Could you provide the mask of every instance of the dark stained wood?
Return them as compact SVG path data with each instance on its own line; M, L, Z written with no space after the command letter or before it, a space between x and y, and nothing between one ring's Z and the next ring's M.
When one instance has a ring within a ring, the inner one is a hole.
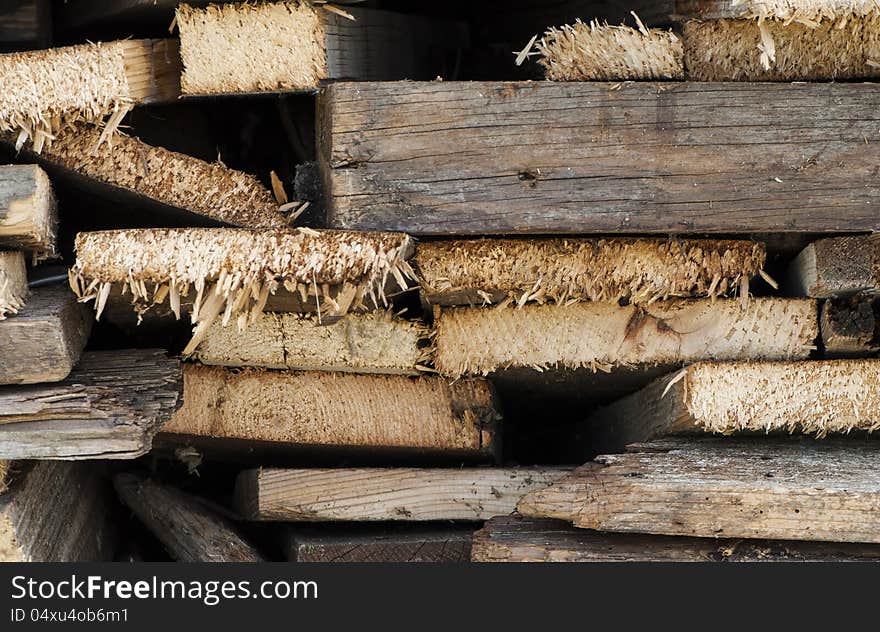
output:
M108 561L112 559L115 542L115 529L109 514L109 485L99 464L76 463L60 461L46 461L26 462L12 462L9 488L0 494L0 561L67 562L90 561Z
M875 467L880 454L880 441L854 438L826 440L788 438L708 439L692 438L666 439L630 446L627 454L603 455L544 489L526 495L518 505L518 512L531 517L562 519L582 528L625 533L646 533L715 538L757 538L793 540L880 543L875 517L880 506L880 471Z
M472 527L422 527L400 526L375 528L367 527L347 527L338 528L325 525L318 528L293 530L287 535L286 551L287 559L292 562L385 563L409 563L414 562L457 563L470 562Z
M875 236L846 236L818 240L806 246L790 264L786 281L786 288L789 294L819 298L828 298L862 292L877 292L880 288L880 240Z
M849 297L826 300L821 307L820 318L820 327L825 357L840 358L855 358L873 355L880 349L880 300L862 294Z
M114 486L119 496L138 518L162 543L175 560L183 562L256 562L263 561L260 553L240 536L231 522L198 498L162 484L127 473L114 476Z
M86 353L77 367L66 379L55 384L0 387L0 459L128 459L137 457L150 451L152 437L164 421L168 419L180 403L182 384L180 364L160 350L124 350Z
M66 284L34 289L25 306L18 314L0 322L0 349L14 350L14 353L0 353L0 384L30 384L60 381L67 377L79 358L88 338L93 319L87 307L79 303Z
M37 48L44 48L49 46L51 38L51 11L50 0L4 0L0 5L0 52L9 52Z
M615 534L575 528L563 521L528 518L516 514L492 519L473 536L472 561L477 562L761 562L880 561L880 546L845 543L794 542L790 541L697 538L632 534Z
M324 90L319 99L319 155L326 192L328 224L337 228L399 230L421 235L463 234L620 232L709 233L866 231L880 226L877 180L873 172L880 155L880 115L874 106L880 95L879 84L618 83L484 82L335 83Z

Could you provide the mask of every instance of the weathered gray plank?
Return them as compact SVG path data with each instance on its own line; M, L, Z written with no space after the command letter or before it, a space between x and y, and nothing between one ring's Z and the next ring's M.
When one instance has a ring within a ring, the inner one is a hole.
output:
M714 538L756 538L819 541L880 543L880 533L877 529L877 513L880 508L880 472L875 465L880 454L880 441L845 439L818 442L813 439L720 439L680 438L633 445L627 454L603 455L550 486L526 496L517 506L522 515L571 521L577 527L613 532L666 534Z
M624 83L410 83L337 83L326 88L319 98L320 160L326 188L329 225L352 229L395 229L422 235L463 234L617 232L710 233L862 231L877 228L880 218L874 166L880 156L880 116L875 108L880 84Z
M166 357L165 352L153 350L129 350L86 353L77 367L66 379L55 384L0 387L0 459L133 459L149 451L153 435L179 404L182 379L179 362Z
M59 562L108 561L112 558L115 541L115 529L109 515L109 485L99 465L56 461L21 462L10 463L10 487L0 494L0 562Z
M563 521L528 518L516 514L492 519L473 536L472 562L759 562L877 561L880 557L880 546L845 543L822 543L764 540L736 540L629 534L613 534L575 528Z
M240 536L230 521L193 496L151 480L125 473L114 476L114 486L121 499L144 524L162 543L175 560L183 562L256 562L263 561L260 553Z
M55 198L48 177L44 171L35 165L1 165L0 170L0 247L8 247L33 251L39 255L53 255L55 251L55 232L57 221Z
M562 468L461 468L457 469L391 468L293 469L265 469L245 470L239 475L236 485L236 499L240 514L249 520L304 522L356 521L360 522L399 521L415 522L444 520L477 521L510 513L520 498L530 491L545 487L570 471Z
M92 318L87 307L78 303L75 296L65 284L34 289L25 307L18 314L0 322L0 350L9 351L0 353L0 384L31 384L61 381L67 377L79 359L91 330Z

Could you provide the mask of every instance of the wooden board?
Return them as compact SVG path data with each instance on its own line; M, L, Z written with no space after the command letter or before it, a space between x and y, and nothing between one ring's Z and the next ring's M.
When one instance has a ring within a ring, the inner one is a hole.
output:
M496 371L513 367L609 369L635 365L653 366L658 365L672 366L700 360L781 360L806 359L814 348L818 330L816 302L809 300L754 298L744 303L738 299L661 301L644 306L589 302L566 305L527 305L521 308L454 308L442 310L435 319L435 365L442 375L453 377L464 375L487 375Z
M313 91L326 79L382 80L401 79L434 79L443 69L444 53L467 47L469 42L467 28L464 24L438 18L432 19L371 9L346 8L350 18L305 2L276 2L257 5L241 3L195 8L182 4L176 12L176 23L180 32L183 94L193 96L270 92Z
M595 443L599 451L616 451L631 443L644 441L666 434L720 433L808 433L823 437L827 434L872 431L880 426L880 360L825 360L805 362L753 362L697 363L677 374L659 378L643 389L595 412L590 419Z
M875 354L880 348L880 301L873 297L860 294L847 297L827 300L823 302L820 313L820 326L824 356L835 358L852 358L865 357Z
M803 249L790 265L787 278L787 291L793 295L820 298L828 298L860 292L877 292L880 288L880 240L870 236L849 236L817 240Z
M342 228L399 230L419 235L521 233L711 233L867 231L878 228L877 185L872 169L880 156L880 116L874 105L880 95L880 84L575 83L409 82L405 83L336 83L323 90L319 98L319 157L325 186L329 225Z
M631 534L613 534L575 528L563 521L528 518L516 514L492 519L473 536L472 562L759 562L810 562L877 561L880 557L880 546L846 543L794 542L790 541L717 539Z
M58 461L21 462L11 463L9 487L0 494L0 562L62 562L111 561L115 546L115 529L110 517L109 486L99 465Z
M363 527L348 527L335 528L327 525L311 529L297 528L288 534L285 547L287 560L291 562L380 563L411 563L418 562L441 563L461 563L470 561L472 527L423 527L419 526Z
M578 527L613 532L647 533L715 538L757 538L820 541L880 543L880 535L875 526L880 499L880 476L876 467L880 443L873 440L843 439L818 442L813 439L719 439L679 438L634 445L629 453L602 456L547 488L525 496L517 510L526 516L567 520Z
M131 459L150 451L152 436L179 404L181 385L181 370L178 361L167 358L164 352L153 350L119 350L86 353L74 371L64 380L55 384L0 387L0 459Z
M216 321L193 354L193 359L209 365L259 367L281 369L403 375L420 375L419 367L428 361L428 329L422 322L397 319L386 311L373 314L350 314L334 323L319 323L317 316L287 313L264 313L241 332L234 324L224 327Z
M190 364L184 368L184 404L162 429L164 443L199 444L201 439L223 439L231 441L268 442L290 451L328 449L347 450L398 451L460 459L490 460L500 455L501 443L498 414L489 382L481 379L450 382L437 377L370 376L339 373L266 371L253 369L234 370Z
M0 52L33 48L42 48L48 46L51 38L52 24L51 19L50 0L16 0L16 1L0 3Z
M470 468L448 469L384 468L348 468L344 469L263 469L242 471L236 483L236 501L241 515L248 520L301 522L368 521L398 521L415 522L445 520L476 521L510 513L521 497L530 491L547 486L568 472L561 468Z
M21 252L0 250L0 321L4 320L7 316L17 314L24 306L29 294L26 268L24 256Z
M154 481L123 473L114 477L114 486L119 496L135 515L160 541L175 560L181 562L261 562L263 558L254 547L241 538L230 521L212 509L198 498Z
M75 296L65 285L39 287L33 291L25 307L16 315L0 322L0 349L15 349L14 353L0 354L0 384L31 384L57 382L66 378L78 361L88 339L92 324L92 319L87 307L78 303Z
M29 250L40 256L49 256L55 253L55 232L57 221L55 197L48 177L42 169L34 165L1 165L0 170L0 247Z

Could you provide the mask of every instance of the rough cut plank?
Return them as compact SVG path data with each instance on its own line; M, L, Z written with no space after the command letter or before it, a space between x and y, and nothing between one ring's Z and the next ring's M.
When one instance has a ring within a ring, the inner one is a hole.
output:
M0 94L0 131L18 133L20 142L30 138L37 153L71 125L81 121L97 124L107 121L107 134L111 133L132 105L174 101L179 95L179 75L180 61L176 40L130 40L86 44L35 51L0 55L0 84L5 88Z
M207 365L243 366L310 371L330 371L377 374L418 375L420 366L428 360L427 346L429 330L422 322L397 319L386 311L373 314L350 314L332 324L320 323L316 315L284 313L264 313L242 331L233 325L225 327L216 321L193 354L193 358Z
M820 315L820 326L823 348L825 357L865 357L873 354L880 350L880 302L872 297L859 294L854 296L827 300L822 305Z
M805 24L776 21L738 20L686 21L683 26L684 63L687 79L694 81L805 81L867 78L878 77L880 71L875 60L878 51L877 42L880 37L880 15L849 16L844 20L827 20Z
M78 361L88 339L92 323L88 309L77 302L75 295L65 286L54 285L35 289L23 310L17 315L0 322L0 349L14 350L14 353L0 353L0 384L31 384L57 382L66 378Z
M87 352L77 367L65 380L56 384L8 387L0 388L0 459L131 459L149 452L154 433L173 412L180 400L181 374L179 363L166 357L165 352L153 350Z
M872 545L761 540L740 540L679 537L635 534L613 534L574 528L563 521L528 518L516 514L492 519L473 536L472 562L759 562L877 561L880 557L880 547Z
M413 259L423 300L431 305L482 305L511 299L519 303L532 302L582 300L641 304L678 297L711 297L733 295L748 288L749 280L760 273L766 261L766 249L763 243L739 240L613 238L599 239L577 238L441 240L418 243Z
M307 530L300 527L288 534L286 549L287 560L293 562L380 563L461 563L470 561L473 528L461 527L440 527L400 526L375 528L368 526L358 528L346 527L336 529L324 524L320 529L316 528Z
M446 520L477 521L510 513L521 497L530 491L546 487L569 471L561 468L475 468L453 469L377 468L348 468L344 469L264 469L243 471L236 482L236 499L241 515L249 520L302 522L365 521L405 521L412 522Z
M25 144L20 155L29 161L37 162L50 173L57 183L68 183L109 202L118 202L126 214L191 217L204 221L248 228L282 228L287 226L287 217L279 212L279 206L270 190L252 175L231 169L218 162L211 163L183 154L147 144L136 138L119 134L104 143L99 143L102 131L94 126L82 125L61 135L38 154L30 143ZM16 144L16 134L7 134L1 141L8 145Z
M567 305L528 305L522 308L447 308L435 318L435 367L444 376L483 375L511 367L609 369L624 366L669 366L701 360L783 360L806 359L814 348L818 333L817 306L814 300L754 298L745 303L737 299L661 301L645 306L590 302Z
M590 419L597 450L616 451L631 443L649 440L659 435L708 432L727 434L739 432L772 433L812 433L822 437L830 433L848 433L853 430L872 431L880 427L880 360L826 360L805 362L736 362L695 364L677 374L659 378L643 389L597 411Z
M789 292L793 295L821 298L828 298L860 292L880 292L880 239L870 236L854 236L823 239L807 245L790 265L787 282Z
M108 484L97 464L89 464L58 461L12 462L9 488L0 495L0 562L61 562L110 561L114 550L115 532L109 513Z
M880 95L880 84L717 84L711 83L633 84L575 83L410 82L406 83L335 83L322 91L319 105L320 155L330 226L353 229L394 229L421 235L465 234L622 232L711 233L864 231L878 228L877 185L872 169L880 157L880 115L874 106Z
M12 251L0 251L0 321L4 320L9 314L17 314L24 306L29 293L25 263L23 253Z
M21 50L25 48L43 48L49 45L52 27L50 5L50 0L16 0L11 2L0 3L0 50L14 49Z
M132 474L120 474L114 477L114 486L121 499L166 548L175 560L181 562L259 562L263 560L259 552L251 545L241 538L230 521L213 510L198 498L154 481L140 478Z
M162 429L163 442L198 443L200 438L270 442L290 449L319 448L404 450L459 459L463 457L489 459L499 454L501 449L499 419L489 382L481 379L461 380L452 383L437 377L370 376L339 373L262 371L254 369L234 370L190 364L184 368L184 405Z
M0 169L0 246L4 246L32 251L39 256L51 256L55 254L55 234L57 221L56 202L49 179L45 172L36 165L2 165Z
M346 8L354 20L304 1L253 4L235 3L196 8L181 4L176 13L176 22L180 30L181 54L183 63L182 88L185 95L206 95L287 91L313 91L322 80L343 78L359 80L433 79L443 67L435 63L435 52L467 47L468 39L466 26L448 20L432 19L369 9Z
M551 486L526 496L517 507L526 516L568 520L578 527L603 531L646 533L716 538L756 538L821 541L880 543L876 519L880 504L880 473L875 465L880 454L880 442L845 439L818 442L813 439L711 439L681 438L631 446L631 453L602 456Z

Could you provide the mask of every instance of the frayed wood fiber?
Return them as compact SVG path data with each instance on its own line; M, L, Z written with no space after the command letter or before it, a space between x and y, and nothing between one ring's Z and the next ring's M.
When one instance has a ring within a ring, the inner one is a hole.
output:
M621 306L599 302L579 303L565 306L529 305L521 309L452 308L442 310L435 322L435 367L444 376L481 375L513 367L532 367L537 369L585 367L604 370L626 366L673 365L700 360L771 359L806 359L813 349L818 330L816 302L811 300L755 298L744 308L738 299L660 301L647 306Z
M0 131L18 133L17 146L30 139L37 153L70 125L80 122L99 124L108 119L108 136L127 111L136 103L158 100L174 96L176 80L174 69L177 65L174 47L161 40L126 40L107 43L87 44L37 51L0 55Z
M0 321L4 320L9 314L17 314L24 306L28 296L28 288L25 264L22 252L0 251Z
M688 80L701 81L778 81L870 78L880 76L880 15L874 14L838 21L826 20L810 26L796 22L786 24L780 21L732 20L688 21L683 25L684 63Z
M697 13L703 19L734 18L773 20L789 23L797 22L812 27L823 20L845 20L852 16L858 17L878 14L880 10L876 0L719 0L699 6Z
M435 376L412 378L400 376L356 375L342 373L271 371L256 369L234 370L187 363L184 369L184 405L163 428L164 434L221 439L234 439L315 446L427 449L439 451L490 452L494 449L494 429L498 420L489 383L481 379L450 382Z
M253 320L245 331L215 322L195 351L193 358L205 364L227 366L243 366L310 371L333 371L363 373L418 375L431 356L427 343L430 331L423 323L393 318L391 314L385 311L367 314L350 314L336 322L323 327L314 314L264 313Z
M11 469L11 462L7 460L0 460L0 493L4 492L8 489L10 469Z
M16 250L29 250L36 261L56 256L57 207L55 196L48 176L38 165L2 165L0 169L0 248L5 247Z
M282 228L288 225L271 191L252 175L231 169L219 163L209 163L190 156L147 144L135 138L120 134L99 145L101 130L92 126L80 125L61 136L42 152L43 160L108 185L123 188L170 206L180 208L229 225L250 228Z
M766 257L765 245L756 242L728 240L650 239L627 238L613 239L493 239L426 242L418 245L414 261L427 302L444 305L493 303L511 299L521 305L530 302L604 301L616 303L622 299L634 304L643 304L676 297L716 297L747 293L750 278L761 273Z
M579 20L574 24L551 28L538 40L528 54L538 56L538 63L546 69L546 78L555 81L648 80L683 79L682 44L679 38L671 31L659 29L646 29L639 21L639 28L635 29L624 25L614 26L593 21L588 24Z
M180 298L187 295L191 286L197 292L190 319L195 327L193 338L183 354L191 354L215 319L221 315L224 326L234 319L241 330L262 311L269 296L282 287L300 294L303 301L313 296L319 305L318 315L338 316L367 305L386 306L385 287L391 282L401 289L408 289L408 280L415 276L406 260L411 251L411 238L401 233L363 233L339 231L318 231L303 228L269 231L238 229L147 229L80 233L76 239L77 260L70 273L71 288L84 301L94 299L98 318L114 284L123 284L134 302L144 308L167 301L179 318ZM342 286L335 297L330 293L333 286Z
M293 0L289 2L223 4L197 8L182 3L177 9L176 20L180 33L180 49L183 66L181 85L184 94L244 93L289 90L314 90L327 73L324 27L320 14L321 10L304 1Z
M697 363L675 375L658 379L644 389L598 411L590 421L598 433L608 426L633 426L619 443L621 447L626 443L648 440L661 434L717 433L727 435L737 433L804 433L823 437L827 435L860 431L872 432L880 427L880 360L824 360L801 362L753 362Z

